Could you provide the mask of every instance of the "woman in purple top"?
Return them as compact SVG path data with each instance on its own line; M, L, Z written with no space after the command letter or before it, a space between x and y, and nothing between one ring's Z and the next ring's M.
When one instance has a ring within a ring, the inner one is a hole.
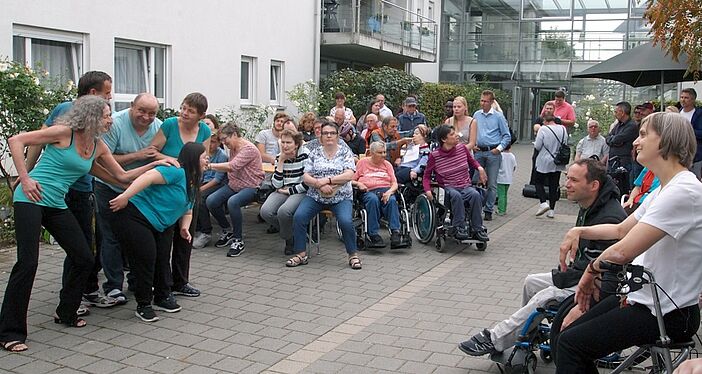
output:
M434 199L430 187L432 174L439 185L444 188L451 204L451 212L452 220L451 224L455 229L455 238L459 240L466 240L471 237L466 226L465 218L466 210L469 210L471 229L475 238L481 241L489 240L483 225L481 214L482 204L482 198L478 191L472 186L469 172L470 168L479 170L480 182L485 183L487 176L482 166L474 159L465 145L459 145L460 141L459 136L452 126L442 125L434 130L440 146L430 154L423 178L423 187L428 200Z

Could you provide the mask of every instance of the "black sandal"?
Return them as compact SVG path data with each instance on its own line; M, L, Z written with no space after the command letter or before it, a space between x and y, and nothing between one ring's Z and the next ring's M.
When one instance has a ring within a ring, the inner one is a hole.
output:
M0 345L3 349L9 352L13 353L17 353L22 352L28 350L28 346L23 342L19 341L12 341L8 342L1 342ZM13 349L18 346L20 345L24 345L24 348L17 349Z
M71 320L63 320L60 318L56 316L54 316L54 323L58 324L62 324L68 327L82 328L86 326L87 326L87 323L84 319L76 317Z

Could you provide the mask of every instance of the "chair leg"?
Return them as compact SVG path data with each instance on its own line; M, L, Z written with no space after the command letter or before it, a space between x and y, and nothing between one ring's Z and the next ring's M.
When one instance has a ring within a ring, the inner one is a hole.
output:
M321 239L320 218L319 213L316 217L316 221L317 239L316 245L317 253L315 254L320 255L320 245Z

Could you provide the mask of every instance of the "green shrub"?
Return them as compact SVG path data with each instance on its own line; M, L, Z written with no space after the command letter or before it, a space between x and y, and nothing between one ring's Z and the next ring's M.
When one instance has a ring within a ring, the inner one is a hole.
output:
M489 89L493 91L497 100L506 116L510 110L512 101L510 92L480 84L468 83L462 85L443 83L424 83L419 91L419 97L420 109L425 115L430 126L434 127L444 122L444 105L447 101L452 99L457 96L461 96L465 97L468 103L468 111L470 115L480 108L480 99L482 91Z

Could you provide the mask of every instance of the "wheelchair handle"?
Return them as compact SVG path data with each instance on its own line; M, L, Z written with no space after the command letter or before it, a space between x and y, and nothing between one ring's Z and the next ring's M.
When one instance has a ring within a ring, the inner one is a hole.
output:
M625 265L622 265L614 263L609 261L603 260L599 261L599 266L601 270L609 272L614 272L616 273L625 270Z

